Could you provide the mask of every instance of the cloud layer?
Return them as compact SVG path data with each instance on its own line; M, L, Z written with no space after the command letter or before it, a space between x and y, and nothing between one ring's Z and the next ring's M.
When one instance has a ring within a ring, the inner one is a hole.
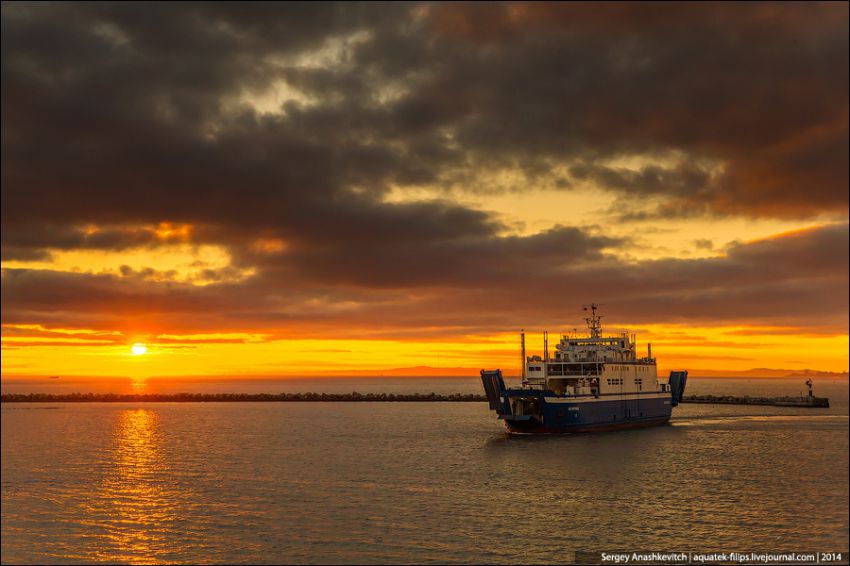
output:
M161 331L260 331L288 335L341 327L347 332L483 331L562 322L564 309L595 299L609 303L623 320L761 323L847 329L848 89L848 4L391 4L36 4L2 4L2 239L4 260L46 261L58 250L156 249L176 242L220 246L249 277L205 285L155 281L130 268L114 273L74 273L17 266L3 271L3 322L102 328L138 327ZM716 258L630 261L624 252L630 242L605 230L605 222L628 223L696 216L792 219L822 223L820 228L732 246ZM464 195L589 188L616 199L618 210L594 227L564 211L562 225L519 236L497 215L464 204ZM424 200L413 197L423 186L438 196Z

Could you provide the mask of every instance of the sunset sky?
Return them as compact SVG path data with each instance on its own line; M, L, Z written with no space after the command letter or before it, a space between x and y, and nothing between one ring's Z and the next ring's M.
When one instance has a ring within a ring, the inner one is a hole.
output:
M527 328L532 349L540 350L541 334L582 329L582 303L601 302L606 329L637 332L641 352L649 340L661 367L723 371L770 368L846 371L848 367L848 4L332 4L31 4L2 3L2 376L80 376L327 375L427 366L436 374L486 367L518 368L518 329Z

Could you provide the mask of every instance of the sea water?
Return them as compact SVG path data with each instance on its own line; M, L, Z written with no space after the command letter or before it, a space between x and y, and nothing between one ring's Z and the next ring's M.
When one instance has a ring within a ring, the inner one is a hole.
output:
M831 397L831 409L682 404L669 425L637 430L564 436L508 437L485 403L70 403L2 404L2 562L11 563L319 562L323 563L394 562L566 562L574 551L846 551L848 547L848 438L847 381L818 382L816 394ZM382 379L275 382L269 391L476 393L481 386L473 379ZM799 383L782 380L692 380L688 393L775 395L798 393ZM203 391L254 392L234 382Z

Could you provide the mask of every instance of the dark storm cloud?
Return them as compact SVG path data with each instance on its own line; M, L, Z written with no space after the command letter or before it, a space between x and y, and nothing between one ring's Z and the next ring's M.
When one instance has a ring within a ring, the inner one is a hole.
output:
M8 246L4 244L0 250L0 258L4 261L39 261L51 259L52 255L46 250L38 248L15 246Z
M91 227L33 223L22 225L10 223L14 229L3 226L3 249L4 259L24 259L23 251L28 250L33 254L32 259L49 259L49 254L40 248L48 245L52 248L62 250L89 249L123 251L130 248L151 247L182 240L179 235L157 235L156 226L109 226ZM7 242L13 242L13 246L7 246Z
M668 195L688 198L695 197L707 189L711 174L695 164L683 163L669 169L657 166L646 166L637 170L609 167L597 164L580 163L570 167L569 172L574 179L592 181L600 187L637 196L646 195Z
M221 311L220 317L303 322L302 306L322 302L361 305L329 319L378 317L406 325L401 297L421 301L407 312L467 326L472 306L488 311L476 323L503 323L529 295L566 301L589 293L640 300L644 306L674 305L697 317L739 316L720 306L726 280L731 306L763 294L766 306L810 299L820 306L846 283L846 265L831 252L796 276L790 266L805 259L790 248L756 244L733 248L726 259L624 264L604 253L624 243L586 229L558 228L534 236L504 238L505 226L490 214L457 204L457 191L497 192L547 184L566 191L586 182L616 194L624 202L650 197L660 208L620 215L633 218L701 214L782 217L847 216L848 45L847 4L356 4L302 3L2 4L2 237L4 258L45 259L50 249L122 249L160 244L153 230L161 222L192 224L188 242L226 245L238 266L258 269L251 280L199 288L154 283L139 277L60 275L34 271L9 271L3 282L4 320L49 319L52 311L93 318L92 309L125 308L134 315ZM403 196L411 184L443 188L443 200L386 202L392 189ZM284 254L264 254L251 247L256 238L278 238L287 245ZM521 185L493 185L489 179L503 170L520 171ZM251 104L263 96L281 111L263 114ZM614 164L632 157L640 158L636 169ZM452 291L435 299L435 287ZM759 270L773 278L758 282Z
M275 226L298 224L293 209L333 206L333 199L355 187L377 195L390 183L467 183L473 187L479 169L517 166L533 178L563 164L603 171L596 159L673 150L720 162L728 173L706 188L704 174L692 166L686 177L651 166L602 186L638 194L646 190L724 213L794 215L847 210L847 5L692 5L684 6L490 5L260 4L254 5L6 4L3 17L3 223L34 221L169 220ZM315 98L316 104L288 103L286 116L260 117L248 108L233 110L239 95L259 91L281 80ZM310 62L310 53L361 33L334 65Z
M277 119L261 120L250 111L225 114L225 107L244 92L270 84L278 75L275 57L296 56L309 47L320 47L329 37L362 29L364 7L312 5L276 6L272 18L262 6L234 12L217 5L205 10L189 3L164 8L85 5L3 5L3 221L9 225L28 221L158 221L166 219L204 223L286 223L299 207L317 206L353 182L380 182L387 174L387 149L379 144L372 148L360 143L339 146L307 136ZM392 9L371 9L370 23L377 26Z
M479 117L462 130L468 143L506 152L528 151L557 160L585 156L592 158L677 149L692 157L716 160L729 172L708 190L682 196L676 183L667 189L673 199L714 212L760 215L801 216L819 211L847 211L847 5L749 5L738 7L709 4L670 6L580 6L569 5L535 5L497 21L464 16L463 25L445 25L444 34L478 54L454 66L453 86L462 94L474 88Z
M516 238L497 263L495 254L446 260L444 272L433 274L390 255L388 267L363 257L369 270L361 268L356 260L312 266L300 265L285 275L271 269L243 283L223 283L201 288L179 283L154 283L138 278L11 269L4 270L2 289L3 323L68 324L107 329L149 324L153 328L183 328L186 332L254 330L274 334L299 329L303 334L333 330L336 337L357 337L367 330L394 334L434 327L465 333L484 328L509 330L528 323L557 328L571 308L590 296L605 303L608 310L632 324L668 322L719 323L810 327L815 332L846 332L848 301L848 224L838 224L731 247L727 256L709 259L663 259L636 264L608 258L603 261L571 261L563 245L580 242L587 236L558 230L534 238L533 246ZM458 267L463 259L471 261L474 273ZM471 246L468 252L482 252L482 246ZM387 280L378 282L376 272L383 273ZM607 242L589 240L599 248Z
M414 242L405 241L387 242L377 248L373 243L337 242L330 246L295 251L290 258L294 268L306 278L373 287L409 287L439 285L450 287L480 285L483 280L509 284L558 271L568 265L601 259L604 248L621 246L622 240L591 235L579 229L559 227L533 236L521 237L450 239Z

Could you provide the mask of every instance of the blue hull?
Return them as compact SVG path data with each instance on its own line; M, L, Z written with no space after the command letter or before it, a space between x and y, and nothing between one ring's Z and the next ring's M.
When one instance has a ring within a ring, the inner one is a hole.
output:
M502 415L509 432L530 434L537 433L568 433L627 429L664 424L670 419L672 407L669 398L652 398L620 400L599 400L571 403L555 403L547 402L547 397L540 397L540 415Z
M514 422L506 421L507 432L511 434L562 434L596 432L600 432L640 428L662 425L669 421L669 417L664 418L634 420L615 423L605 423L591 424L579 426L573 426L551 427L543 425L538 422Z

